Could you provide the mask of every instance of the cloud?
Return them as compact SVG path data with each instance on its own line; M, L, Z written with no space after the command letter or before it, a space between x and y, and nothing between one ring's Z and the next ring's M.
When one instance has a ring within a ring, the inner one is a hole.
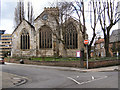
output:
M7 33L12 33L13 29L14 13L14 10L16 6L16 2L18 1L15 0L2 0L1 3L1 15L0 19L1 17L0 24L0 29L3 30L3 29L6 30Z
M6 30L5 34L6 33L12 33L13 29L14 31L13 25L13 21L12 21L8 19L2 19L1 21L2 23L0 25L0 30Z
M4 19L10 19L14 17L14 11L16 4L15 2L2 2L1 5L2 3L1 8L2 8L1 13L1 18Z
M1 18L0 16L1 20L0 25L0 29L5 29L7 33L8 32L11 33L13 32L13 28L14 24L13 25L14 19L14 12L16 5L17 7L17 2L20 0L2 0L1 3ZM49 4L55 2L58 0L49 0L51 1L47 0L24 0L25 4L25 10L27 14L27 3L28 1L32 2L33 7L34 11L35 18L39 15L41 14L44 9L44 7L48 7L51 5Z
M14 24L13 21L14 23L14 11L17 4L18 3L16 2L20 0L2 0L1 3L1 9L2 7L1 12L2 13L1 18L2 22L0 24L0 29L4 29L11 33L13 32L13 28ZM25 1L26 14L27 12L27 3L28 1L32 2L33 7L34 11L35 18L39 15L41 14L44 9L44 7L49 7L51 6L50 3L56 3L58 1L58 2L60 1L64 1L62 0L23 0ZM85 14L87 18L86 17L86 22L87 32L89 35L89 39L91 39L92 35L92 31L89 20L89 16L90 16L88 12L87 13L88 8L88 4L89 0L85 0L85 8L86 14ZM100 25L97 25L97 30L101 31L101 29ZM113 30L118 28L118 25L116 25L111 29ZM64 0L65 1L76 1L74 0Z

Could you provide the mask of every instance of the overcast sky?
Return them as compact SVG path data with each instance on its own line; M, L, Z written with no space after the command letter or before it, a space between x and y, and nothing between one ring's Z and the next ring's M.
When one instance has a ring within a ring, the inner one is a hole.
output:
M3 29L6 30L6 33L12 33L14 29L14 14L15 8L17 5L17 1L20 1L18 0L0 0L1 4L0 3L1 7L0 5L1 9L1 15L0 20L1 18L0 22L1 20L0 25L0 29L3 30ZM30 1L32 2L34 10L34 14L36 18L44 9L44 7L48 7L49 5L49 3L55 2L55 0L28 0ZM27 0L23 0L26 2L29 1Z
M17 5L17 1L20 1L18 0L0 0L0 30L6 30L6 33L10 33L11 34L14 30L14 12L15 8ZM50 5L50 3L56 2L61 0L30 0L28 1L32 2L34 11L35 19L39 14L40 16L40 14L44 9L44 7L49 7ZM86 19L87 23L86 21L87 31L88 35L89 33L89 38L91 38L92 34L89 22L88 23L87 18L88 20L89 18L87 13L86 16L87 17ZM117 24L111 29L113 30L118 28L118 24ZM97 27L97 30L98 28L100 32L101 31L100 26L99 24ZM85 9L88 9L88 4L86 4L85 5ZM87 0L85 0L86 3L89 1ZM26 2L29 0L23 0ZM68 0L71 1L75 1L73 0Z

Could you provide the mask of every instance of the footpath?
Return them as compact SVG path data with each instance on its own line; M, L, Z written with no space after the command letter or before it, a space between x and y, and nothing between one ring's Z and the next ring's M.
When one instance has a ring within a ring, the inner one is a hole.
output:
M103 67L91 69L81 68L65 67L55 66L47 66L37 65L23 64L9 63L6 62L6 64L20 65L30 66L43 68L54 69L68 70L78 71L85 72L96 72L109 71L120 71L120 65L114 66Z
M46 68L51 69L67 70L73 71L88 72L96 72L111 71L120 71L120 65L116 66L104 67L91 69L79 68L65 67L60 67L56 66L58 67L54 66L46 66L34 65L22 64L8 63L7 62L4 64L9 65L9 64L14 65L22 65L34 67ZM4 72L2 72L2 88L8 88L21 85L27 82L27 78L20 76L8 73Z
M4 72L2 72L2 88L10 88L21 85L27 82L27 79L24 77L13 74Z

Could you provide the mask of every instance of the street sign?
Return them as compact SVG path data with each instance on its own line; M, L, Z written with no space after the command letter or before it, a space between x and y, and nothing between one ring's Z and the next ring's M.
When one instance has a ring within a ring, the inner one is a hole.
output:
M80 58L80 51L76 51L76 57Z
M88 40L84 40L84 44L88 44Z
M117 50L117 58L119 56L119 52Z

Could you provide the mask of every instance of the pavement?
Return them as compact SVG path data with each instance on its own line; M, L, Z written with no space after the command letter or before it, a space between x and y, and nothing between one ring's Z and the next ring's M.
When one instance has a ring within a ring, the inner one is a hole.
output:
M54 69L67 70L77 71L86 72L96 72L109 71L115 71L113 70L119 71L120 69L120 65L114 66L103 67L91 69L81 68L65 67L55 66L49 66L35 65L21 64L11 63L7 63L6 61L6 64L10 64L19 65L31 66L36 67L46 68L51 69L49 68Z
M2 73L2 88L11 88L17 86L19 86L27 82L27 78L25 77L19 76L14 74L3 72Z
M51 66L46 66L34 65L22 64L8 63L7 62L5 63L6 65L9 64L19 65L23 65L28 66L26 65L33 67L31 66L36 67L38 67L52 69L67 70L75 71L86 72L96 72L111 71L119 71L120 69L120 65L116 66L104 67L91 69L79 68L65 67ZM27 78L25 77L19 76L14 74L3 72L2 73L2 88L8 88L21 85L27 82Z

